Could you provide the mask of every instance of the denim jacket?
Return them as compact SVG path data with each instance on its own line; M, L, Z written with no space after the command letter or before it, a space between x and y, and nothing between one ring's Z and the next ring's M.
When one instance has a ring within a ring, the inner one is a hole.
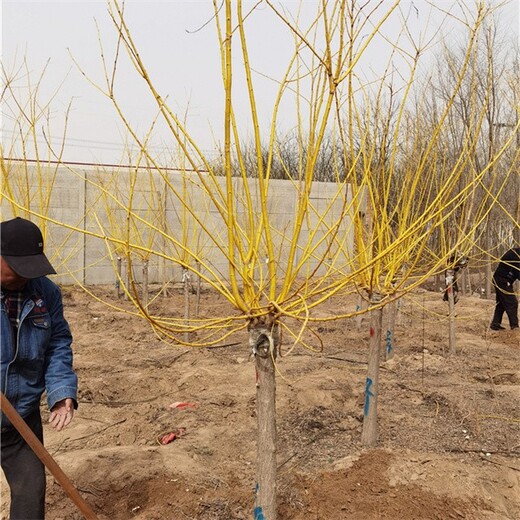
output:
M509 250L502 256L494 274L494 278L498 279L502 279L508 282L508 286L512 285L516 279L520 280L520 248L513 248Z
M64 317L61 291L49 278L43 277L29 280L23 291L24 301L21 312L18 330L18 339L16 343L4 301L2 301L0 331L1 357L0 386L3 393L23 418L39 408L41 396L47 390L47 402L50 410L57 402L67 398L72 398L77 409L77 377L72 367L73 355L71 347L72 337L69 326ZM9 420L2 413L1 422L3 427L11 426Z

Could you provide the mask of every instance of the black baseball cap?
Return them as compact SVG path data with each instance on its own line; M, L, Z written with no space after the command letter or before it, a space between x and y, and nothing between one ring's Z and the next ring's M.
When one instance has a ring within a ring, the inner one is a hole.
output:
M30 279L56 273L43 251L44 246L43 237L41 232L37 225L28 220L18 217L11 220L0 222L0 231L1 245L0 254L15 273L24 278Z

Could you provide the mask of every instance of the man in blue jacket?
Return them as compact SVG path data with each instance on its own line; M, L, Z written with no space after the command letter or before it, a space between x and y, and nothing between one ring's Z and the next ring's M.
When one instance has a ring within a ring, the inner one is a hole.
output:
M49 420L51 427L59 431L71 422L77 403L77 377L73 369L72 338L68 323L64 318L61 291L46 275L56 273L43 252L43 239L41 231L34 223L21 217L0 223L1 248L0 253L1 315L0 331L1 357L0 385L3 393L39 439L43 442L42 420L40 412L40 398L46 390L48 406L51 412ZM3 413L1 419L1 465L11 492L10 520L43 519L45 512L45 494L46 482L44 466Z
M518 301L514 289L514 282L520 279L520 246L509 250L502 256L496 269L493 276L493 282L496 292L496 304L494 313L490 327L493 330L502 330L505 328L501 324L504 312L507 314L511 329L518 329L519 325L518 310Z

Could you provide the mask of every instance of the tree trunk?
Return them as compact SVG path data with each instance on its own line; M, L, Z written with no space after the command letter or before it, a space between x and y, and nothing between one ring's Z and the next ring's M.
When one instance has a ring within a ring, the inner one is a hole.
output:
M445 279L447 295L448 295L449 319L449 351L453 356L456 352L456 346L455 323L455 301L453 289L453 285L455 280L455 274L453 269L448 269L446 272L446 277Z
M198 318L199 316L200 307L201 289L201 280L200 271L201 265L200 267L200 262L197 261L196 263L198 275L197 276L196 294L196 298L195 317Z
M468 291L467 288L467 269L463 269L460 276L460 286L459 288L463 297L467 296Z
M434 290L437 291L441 288L441 277L440 273L436 273L434 277Z
M119 255L117 258L117 278L115 286L116 287L117 297L119 300L121 297L121 286L122 266L122 259Z
M182 277L184 290L184 312L185 326L188 327L190 318L190 274L187 268L183 268L183 273ZM189 342L190 336L187 330L184 335L184 339L187 344Z
M130 257L129 254L126 258L126 289L127 289L124 294L124 298L125 300L129 300L129 293L132 289L132 285L133 273Z
M361 440L364 447L372 447L376 445L377 441L377 411L378 389L379 371L381 344L382 314L382 308L371 310L370 317L370 337L367 374L365 388L365 398L363 427ZM382 297L378 294L374 294L371 299L371 304L376 305Z
M473 289L471 277L471 269L468 265L468 267L464 268L462 274L461 279L462 277L462 295L465 296L472 295L473 293Z
M279 340L278 327L276 323L271 324L260 321L250 325L249 332L249 342L255 357L256 371L256 404L258 431L257 446L257 474L256 495L254 515L255 520L276 520L277 516L276 489L276 402L275 361Z
M142 294L143 306L147 309L149 298L149 263L146 259L143 263L142 272L143 276L142 287Z
M492 285L492 281L491 264L488 259L485 265L485 299L491 299L492 290L491 285ZM485 246L484 251L491 251L490 242L490 222L488 217L488 225L486 226L485 239Z
M520 223L520 182L516 182L516 207L515 216L516 214L516 221L517 225L513 227L513 239L515 244L520 244L520 225L517 224ZM517 130L517 149L520 149L520 134ZM520 179L520 174L517 170L517 175Z

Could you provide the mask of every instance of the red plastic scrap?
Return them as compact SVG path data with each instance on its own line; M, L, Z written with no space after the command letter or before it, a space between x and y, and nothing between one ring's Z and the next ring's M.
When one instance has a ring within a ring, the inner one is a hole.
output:
M161 435L157 438L159 444L164 445L168 444L172 442L185 434L186 430L185 428L179 428L177 430L165 433Z
M168 406L168 408L173 409L180 409L193 408L197 408L197 404L196 403L186 402L174 402Z

